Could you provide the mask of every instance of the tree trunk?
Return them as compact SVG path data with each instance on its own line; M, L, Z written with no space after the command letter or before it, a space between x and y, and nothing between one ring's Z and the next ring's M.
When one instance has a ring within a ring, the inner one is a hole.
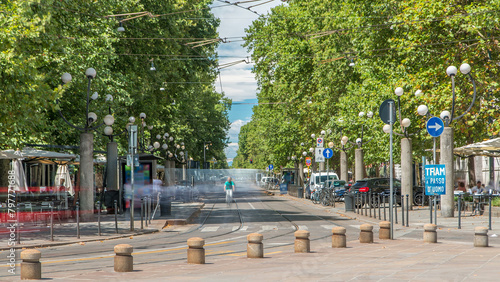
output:
M475 165L475 158L474 156L470 156L469 158L468 156L468 180L469 178L468 188L474 187L476 182Z

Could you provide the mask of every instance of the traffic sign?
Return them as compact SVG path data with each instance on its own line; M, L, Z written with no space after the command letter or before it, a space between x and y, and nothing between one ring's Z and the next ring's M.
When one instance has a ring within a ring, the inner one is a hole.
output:
M389 124L390 116L390 110L389 103L392 102L392 123L395 123L396 121L396 109L394 100L390 99L386 99L381 105L379 109L379 115L381 119L385 124Z
M333 150L329 148L327 148L323 150L323 155L326 159L330 159L333 155Z
M323 155L324 148L316 148L315 151L315 161L318 162L325 162L325 157Z
M438 137L443 133L444 129L444 124L442 120L440 118L436 117L431 117L427 122L426 126L427 128L428 133L433 137Z
M273 164L271 164L268 166L269 170L273 170L274 167Z
M323 148L324 146L324 142L323 138L317 138L317 147L319 147Z
M439 164L435 165L426 165L424 171L425 169L425 195L444 195L446 192L446 169L444 164Z
M312 163L312 161L310 157L306 157L305 163L306 161L306 166L310 166Z

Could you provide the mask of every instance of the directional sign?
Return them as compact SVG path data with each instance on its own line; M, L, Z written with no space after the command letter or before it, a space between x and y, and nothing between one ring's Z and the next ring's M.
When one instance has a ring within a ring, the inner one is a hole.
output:
M274 167L273 164L271 164L268 166L269 170L273 170Z
M323 148L324 146L324 142L323 138L317 138L317 147L319 147Z
M325 162L325 157L323 155L323 151L326 149L322 148L316 148L315 151L315 161L318 162Z
M326 159L330 159L333 155L333 150L329 148L327 148L323 150L323 155Z
M426 125L428 133L433 137L438 137L443 133L444 129L444 124L442 120L440 118L436 117L432 117L427 121L427 125Z
M444 164L440 164L436 165L425 165L425 195L444 195L446 192L446 169Z
M312 161L310 157L306 157L306 161L305 159L306 163L306 166L310 166L312 163Z

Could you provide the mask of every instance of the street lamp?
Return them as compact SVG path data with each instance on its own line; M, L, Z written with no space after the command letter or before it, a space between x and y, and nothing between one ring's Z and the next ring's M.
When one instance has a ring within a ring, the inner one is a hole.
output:
M203 167L205 170L206 166L206 151L208 148L208 147L212 145L212 142L210 141L204 141L204 146L203 144L204 152L204 160Z
M445 126L443 132L440 137L440 163L445 165L446 175L446 180L445 195L441 195L441 215L444 217L454 217L454 165L453 156L454 142L453 129L451 126L452 122L460 119L470 111L475 102L476 96L477 95L475 82L470 72L472 67L468 64L465 63L460 66L460 72L463 74L468 76L473 86L473 98L468 108L462 114L455 118L455 105L456 101L455 84L455 77L458 72L457 68L453 66L448 67L446 71L447 75L450 76L452 84L452 106L451 111L445 110L441 112L440 116L443 120ZM428 112L428 107L424 105L420 105L417 110L420 115L427 116L433 116Z
M96 70L93 68L88 68L85 73L85 75L88 81L86 101L85 122L83 127L77 126L69 122L65 117L60 109L58 111L61 117L67 124L81 132L80 137L80 188L79 195L80 209L83 211L82 216L83 221L91 221L93 218L94 203L93 166L93 133L88 131L96 130L105 123L101 123L91 127L91 125L97 121L97 116L94 112L89 112L90 99L94 100L98 98L97 92L90 96L92 79L96 78ZM72 78L71 74L65 72L61 77L63 85L71 82ZM55 103L59 103L58 99Z

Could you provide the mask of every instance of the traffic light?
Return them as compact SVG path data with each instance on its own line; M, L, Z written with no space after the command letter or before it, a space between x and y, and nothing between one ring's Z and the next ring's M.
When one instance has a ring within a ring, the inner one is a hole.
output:
M253 159L250 159L250 164L253 164Z

